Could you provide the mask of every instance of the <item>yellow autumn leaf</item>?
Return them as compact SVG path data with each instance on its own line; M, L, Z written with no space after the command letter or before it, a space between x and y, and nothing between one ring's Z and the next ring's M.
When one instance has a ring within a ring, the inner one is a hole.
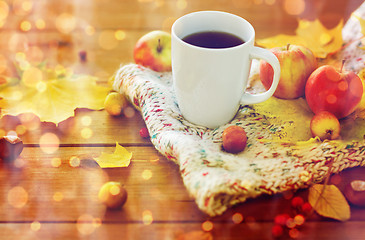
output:
M294 100L290 100L280 99L275 97L270 97L267 101L257 104L251 106L255 109L255 112L265 116L272 125L279 126L280 129L274 128L276 129L271 128L267 129L272 132L275 140L282 142L290 142L295 143L299 141L306 141L311 139L312 135L310 129L310 122L313 116L312 112L303 98L299 98Z
M100 156L101 157L95 158L95 159L100 167L103 168L109 168L124 167L128 167L130 163L132 157L132 153L129 152L123 147L117 143L116 144L116 148L113 154L102 152Z
M99 110L104 108L104 100L110 90L111 89L97 85L95 77L87 75L76 75L60 73L58 69L44 69L41 67L29 67L21 73L20 79L17 84L2 87L0 90L0 100L1 116L8 115L16 116L22 113L27 113L31 112L37 115L42 121L58 123L74 115L75 108L87 108L93 110Z
M299 22L298 27L295 32L295 35L289 35L281 34L268 38L255 40L257 44L266 48L270 48L286 46L288 44L297 45L301 45L306 47L312 50L316 57L321 58L326 58L328 54L333 53L339 50L343 44L342 35L343 21L340 21L338 25L332 29L328 29L317 19L313 21L306 20L300 19Z
M349 219L351 214L349 205L345 198L339 189L335 185L331 185L315 184L309 188L308 200L311 205L316 212L320 215L326 217L331 218L342 221L345 221Z

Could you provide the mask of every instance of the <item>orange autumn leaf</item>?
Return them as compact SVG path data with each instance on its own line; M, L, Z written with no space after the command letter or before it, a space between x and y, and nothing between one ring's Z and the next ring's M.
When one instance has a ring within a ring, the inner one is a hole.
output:
M343 21L341 21L337 26L332 29L327 29L318 19L314 21L310 21L301 19L295 32L295 35L289 35L281 34L271 37L263 39L259 39L255 42L259 45L266 48L270 48L286 46L288 44L297 45L301 45L306 47L312 50L316 57L321 58L326 58L328 54L333 53L339 50L343 43L342 35Z
M103 168L127 167L129 166L132 157L132 153L129 152L123 147L117 143L116 144L116 148L114 152L115 153L108 153L102 152L101 156L95 159L100 167Z
M308 200L311 205L316 212L320 215L326 217L331 218L342 221L345 221L349 219L351 214L349 205L345 198L339 189L335 185L331 185L315 184L309 188L309 193Z
M97 85L95 77L87 75L76 75L66 71L64 68L51 69L47 68L43 65L35 66L31 66L28 62L28 66L24 69L18 68L19 79L1 87L0 90L0 100L1 116L8 115L16 116L23 113L33 113L39 117L41 121L58 123L70 117L74 116L74 110L77 108L87 108L93 110L100 110L104 108L104 101L110 89Z

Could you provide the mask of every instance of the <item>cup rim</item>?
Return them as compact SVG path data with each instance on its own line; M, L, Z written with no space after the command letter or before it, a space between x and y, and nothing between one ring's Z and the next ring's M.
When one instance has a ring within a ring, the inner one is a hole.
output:
M207 10L203 11L197 11L186 14L177 19L173 24L171 28L171 33L172 37L176 39L179 43L190 47L208 51L226 51L231 49L235 49L243 47L254 41L255 35L255 31L251 23L249 22L245 19L237 15L230 13L222 11L214 11ZM241 44L233 47L221 48L209 48L197 46L188 43L182 40L182 38L178 37L175 32L176 25L185 18L188 18L194 15L199 14L203 14L201 13L214 14L219 14L229 16L240 20L241 21L245 22L250 29L252 33L249 39L244 39L244 43Z

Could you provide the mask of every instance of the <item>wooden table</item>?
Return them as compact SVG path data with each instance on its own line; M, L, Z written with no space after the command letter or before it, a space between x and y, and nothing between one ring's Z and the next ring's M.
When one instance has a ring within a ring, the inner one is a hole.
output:
M306 190L272 196L263 196L246 202L230 209L221 216L211 218L200 211L185 189L179 171L179 167L159 154L148 139L143 139L138 131L146 125L137 111L132 117L112 117L104 111L77 109L74 117L62 122L58 127L50 123L42 123L37 128L29 129L20 136L26 146L19 158L12 164L3 164L0 168L0 239L238 239L271 239L275 216L284 213L294 214L290 203L293 196L301 196L305 201L308 194ZM186 13L199 10L221 10L239 15L249 20L256 29L256 38L262 38L281 33L293 33L297 26L297 17L318 18L328 27L336 26L341 18L346 18L363 2L358 0L315 1L249 0L93 0L86 1L26 0L0 1L1 26L0 31L1 55L9 62L21 51L31 60L46 60L51 65L61 64L79 71L96 76L100 79L99 84L106 85L107 80L122 63L133 62L133 47L138 38L149 31L159 29L169 31L174 20ZM346 222L340 222L312 214L302 226L291 232L286 231L282 238L313 239L365 239L365 209L351 206L351 219ZM99 189L106 181L120 181L128 192L128 200L121 210L108 210L96 200ZM113 153L116 141L133 153L132 163L126 168L100 169L92 159L104 152ZM44 152L40 145L40 138L47 133L54 133L60 142L58 149L51 153ZM345 171L334 179L341 179L340 187L351 179L364 179L365 169L357 168ZM14 117L6 117L1 120L1 128L7 131L16 131L19 121ZM87 55L87 62L81 62L79 54L84 51ZM120 29L119 40L108 37ZM91 134L87 137L80 134L85 128Z

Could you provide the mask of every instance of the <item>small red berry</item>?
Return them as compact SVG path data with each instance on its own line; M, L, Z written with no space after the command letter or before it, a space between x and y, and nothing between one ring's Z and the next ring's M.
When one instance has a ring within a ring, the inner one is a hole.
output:
M274 237L278 237L282 236L284 231L283 232L283 227L279 225L274 225L272 228L272 234Z
M301 207L302 211L302 212L308 214L312 211L312 207L309 202L304 203Z
M141 128L139 132L140 136L144 138L149 138L149 133L147 128Z
M286 224L288 220L291 217L288 214L284 213L285 214L280 214L276 216L275 216L274 220L275 224L279 225L286 226Z
M294 197L291 202L292 207L297 208L303 207L302 206L304 203L304 201L302 197L296 196L298 197Z

